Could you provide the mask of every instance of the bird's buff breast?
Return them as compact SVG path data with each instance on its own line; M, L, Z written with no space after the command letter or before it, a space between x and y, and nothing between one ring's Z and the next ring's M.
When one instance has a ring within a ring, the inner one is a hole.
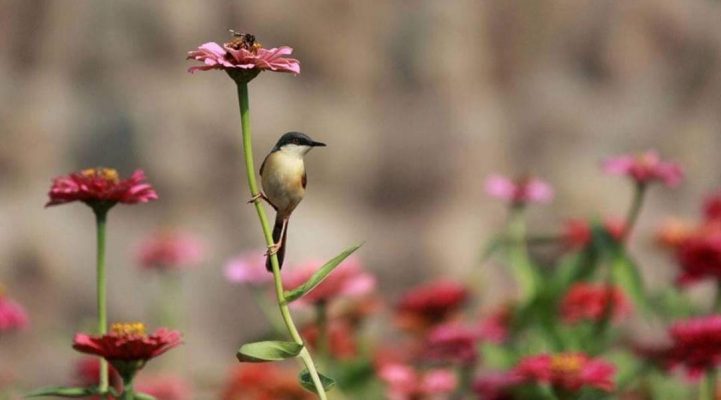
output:
M281 152L274 152L266 159L261 180L263 191L270 201L279 211L283 212L290 213L303 198L305 190L302 184L302 179L305 172L303 158L292 155L288 155Z

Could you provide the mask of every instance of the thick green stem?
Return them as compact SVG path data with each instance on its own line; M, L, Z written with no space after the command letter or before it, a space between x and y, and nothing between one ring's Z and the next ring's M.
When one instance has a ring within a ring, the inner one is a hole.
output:
M123 392L120 397L120 400L134 400L135 398L135 393L134 389L133 382L132 380L128 381L124 381L124 387Z
M700 391L701 393L700 400L715 400L716 396L716 388L717 376L715 368L710 368L706 373L706 377L701 383L702 386Z
M634 195L631 206L628 212L624 223L622 241L623 239L624 244L628 239L637 221L640 214L641 207L645 196L647 185L643 183L637 183L634 189Z
M716 285L716 292L714 300L712 307L711 313L716 314L721 313L721 281L718 281Z
M97 283L97 309L98 321L97 330L99 335L103 335L107 333L107 308L106 285L106 270L105 266L106 234L107 209L102 209L96 208L94 210L96 218L97 244L96 275ZM108 364L106 360L101 358L100 365L99 385L98 388L101 393L107 392L109 383L108 372Z
M256 181L252 145L252 138L250 126L248 86L246 82L237 82L237 88L241 117L244 158L249 189L253 197L257 196L260 192ZM270 255L276 297L281 315L288 332L291 337L297 344L304 345L303 341L292 319L284 294L284 290L277 255ZM321 400L327 399L324 389L312 358L305 345L299 355L308 371L312 379L318 395ZM268 247L274 244L270 227L265 211L259 199L257 199L254 204L261 226L266 243Z

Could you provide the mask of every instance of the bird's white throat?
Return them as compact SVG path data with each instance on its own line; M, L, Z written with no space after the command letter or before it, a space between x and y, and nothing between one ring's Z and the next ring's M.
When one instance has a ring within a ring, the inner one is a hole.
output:
M280 151L286 154L291 155L298 157L302 157L309 152L313 148L310 146L304 145L290 144L286 144L280 148Z

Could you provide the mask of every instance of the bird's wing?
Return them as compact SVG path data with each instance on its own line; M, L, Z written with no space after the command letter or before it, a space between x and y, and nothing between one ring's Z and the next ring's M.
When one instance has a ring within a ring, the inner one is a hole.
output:
M272 154L273 153L269 153L264 159L262 163L260 168L259 173L262 177L263 174L263 170L264 171L265 164L270 154Z
M307 184L307 175L304 171L301 179L301 183L304 190L305 189Z

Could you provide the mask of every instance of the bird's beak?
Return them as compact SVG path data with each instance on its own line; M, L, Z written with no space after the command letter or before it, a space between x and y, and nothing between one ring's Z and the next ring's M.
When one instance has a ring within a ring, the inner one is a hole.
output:
M321 142L315 142L315 141L312 143L312 147L326 147L326 144Z

